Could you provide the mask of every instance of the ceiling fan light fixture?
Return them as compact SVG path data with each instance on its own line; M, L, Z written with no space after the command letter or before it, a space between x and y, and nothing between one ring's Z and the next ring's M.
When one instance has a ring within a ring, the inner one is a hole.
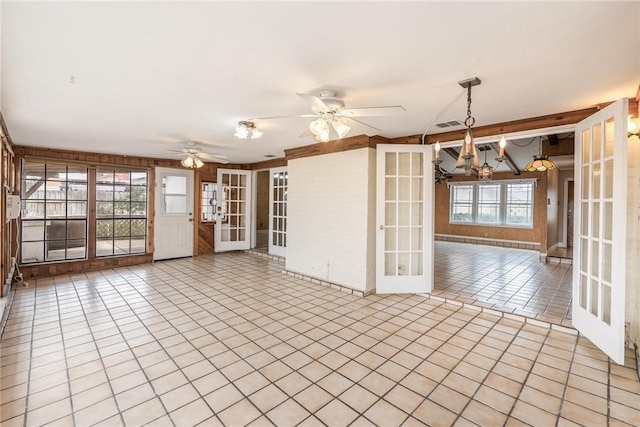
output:
M334 129L338 135L339 138L341 139L347 136L351 129L348 125L340 120L333 120L332 123Z
M200 168L204 166L204 162L197 156L193 154L187 154L187 156L181 161L181 165L186 168L195 169Z
M321 134L326 131L327 131L328 134L328 124L326 120L322 118L312 121L309 125L309 129L312 134L317 137L320 137Z
M193 168L194 166L194 160L193 156L189 155L188 155L181 161L181 165L184 167L189 168Z

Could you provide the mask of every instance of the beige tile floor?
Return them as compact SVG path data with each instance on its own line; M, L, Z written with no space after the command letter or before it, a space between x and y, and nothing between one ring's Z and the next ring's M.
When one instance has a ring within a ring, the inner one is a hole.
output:
M0 345L1 391L0 423L4 426L120 426L209 426L326 425L330 426L463 425L513 426L638 425L640 418L640 384L633 369L613 364L587 340L570 333L414 295L392 295L361 298L281 274L282 262L244 253L229 253L34 281L16 292Z
M441 241L435 241L435 256L438 261L435 265L435 289L434 294L466 302L476 302L495 309L567 326L571 326L572 265L558 262L541 263L538 251Z

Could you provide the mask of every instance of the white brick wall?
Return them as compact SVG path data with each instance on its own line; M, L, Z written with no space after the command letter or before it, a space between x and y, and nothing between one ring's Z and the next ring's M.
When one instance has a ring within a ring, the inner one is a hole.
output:
M373 289L375 285L375 150L368 148L292 160L288 162L289 183L287 200L288 217L286 269L362 291Z
M637 264L640 257L640 140L637 136L629 138L628 151L627 214L627 233L626 264L627 269L626 280L626 298L625 321L630 324L628 335L632 342L640 343L640 269Z

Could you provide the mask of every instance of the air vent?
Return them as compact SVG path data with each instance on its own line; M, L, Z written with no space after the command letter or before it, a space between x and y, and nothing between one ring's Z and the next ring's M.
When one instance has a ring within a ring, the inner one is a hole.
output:
M266 158L274 158L278 156L273 154L272 154L268 154L263 156Z
M448 128L452 127L461 126L464 124L458 120L449 120L451 121L447 121L435 124L436 127L441 128Z

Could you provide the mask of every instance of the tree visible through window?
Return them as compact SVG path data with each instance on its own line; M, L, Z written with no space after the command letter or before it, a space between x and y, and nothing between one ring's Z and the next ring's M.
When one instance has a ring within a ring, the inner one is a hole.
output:
M502 182L480 183L451 184L450 189L450 222L485 225L524 227L533 227L533 182L524 182L508 183Z

